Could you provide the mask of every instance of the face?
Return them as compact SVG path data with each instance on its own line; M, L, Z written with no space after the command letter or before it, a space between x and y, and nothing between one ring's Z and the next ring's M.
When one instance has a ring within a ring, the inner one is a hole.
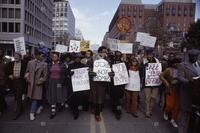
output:
M74 61L77 63L80 63L81 62L81 58L77 57L76 57Z
M36 59L40 61L42 61L44 58L44 54L38 54L37 56L36 54Z
M58 55L57 54L53 54L52 56L52 60L53 62L57 62L59 59Z
M195 63L197 61L198 57L198 55L189 55L189 60L191 63Z
M153 54L148 54L147 57L147 59L151 60L153 58Z
M85 55L87 59L88 58L91 57L91 52L87 51Z
M16 54L14 56L15 61L17 62L21 60L21 59L20 55Z
M108 50L107 49L103 49L101 53L99 54L104 58L106 58L108 54Z

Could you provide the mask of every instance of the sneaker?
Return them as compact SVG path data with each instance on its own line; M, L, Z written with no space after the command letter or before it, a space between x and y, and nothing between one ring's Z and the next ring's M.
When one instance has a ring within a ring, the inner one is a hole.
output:
M163 116L164 120L168 121L167 120L169 119L167 114L165 112Z
M40 114L42 112L43 108L43 106L39 106L36 112L36 114Z
M178 126L176 122L174 122L176 121L172 119L170 122L171 123L173 127L177 128Z
M35 116L34 113L30 113L30 119L31 121L35 120Z

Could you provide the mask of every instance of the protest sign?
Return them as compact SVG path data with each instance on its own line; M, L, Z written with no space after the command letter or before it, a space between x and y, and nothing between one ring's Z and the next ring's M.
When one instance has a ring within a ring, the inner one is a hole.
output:
M162 68L161 63L148 63L148 66L146 67L145 82L145 86L158 86L162 83L161 82L159 77L162 71Z
M120 43L120 40L108 38L107 40L107 44L110 49L110 50L115 51L119 50L118 49L118 43Z
M137 32L136 38L136 42L142 42L142 40L143 40L145 36L149 36L149 33Z
M90 49L90 41L81 41L80 44L80 51L86 51Z
M148 47L155 47L155 45L157 38L155 37L149 36L145 36L141 42L140 41L140 45Z
M22 54L20 55L26 55L26 53L25 42L24 37L21 37L13 39L14 40L14 44L15 52L18 52Z
M127 84L129 80L128 78L128 74L127 69L125 63L118 63L120 64L116 64L112 65L113 70L115 74L114 79L114 85L117 86L115 85L120 85Z
M64 45L57 44L55 50L55 51L60 53L64 53L68 51L68 47Z
M122 52L124 54L132 54L133 50L133 44L131 43L118 43L118 51Z
M94 51L98 51L98 48L101 46L98 44L94 44L90 45L90 50Z
M89 68L87 67L84 68L74 69L70 71L74 71L74 73L72 77L72 82L73 92L83 91L88 90L90 90L89 78L88 71Z
M69 52L80 52L80 41L72 40L70 40Z
M111 73L111 69L109 64L106 60L102 59L101 59L94 61L93 72L94 72L98 75L94 77L94 81L101 81L110 82L111 80L108 74L110 71Z

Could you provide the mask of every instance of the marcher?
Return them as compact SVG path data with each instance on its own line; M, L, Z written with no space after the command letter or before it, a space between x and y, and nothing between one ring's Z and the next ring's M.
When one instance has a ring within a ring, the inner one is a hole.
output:
M193 98L192 92L193 90L192 85L192 83L199 79L194 78L200 76L200 64L197 60L200 52L198 51L200 50L192 49L188 51L189 61L190 62L187 62L181 63L180 67L178 69L178 78L181 83L180 92L180 110L178 118L178 125L179 125L178 129L179 133L190 133L189 129L189 125L190 115L192 107L192 96Z
M138 116L138 99L139 93L141 86L140 87L141 82L138 68L139 63L136 58L133 58L129 59L129 65L128 69L129 68L128 72L129 76L129 82L125 87L125 105L127 113L129 113L133 115L133 117L137 118Z
M15 115L13 119L13 120L17 120L21 115L22 114L24 109L23 108L23 104L22 97L26 90L25 91L26 83L26 82L24 78L26 70L26 65L27 67L26 61L25 63L22 59L22 55L20 53L16 52L14 56L15 60L16 61L14 61L10 63L9 62L8 69L8 74L11 81L11 85L13 90L14 90L16 104Z
M52 57L52 61L49 65L48 63L48 77L47 84L46 97L48 101L48 102L51 106L51 112L50 119L53 119L56 115L56 111L58 111L62 108L63 108L65 101L66 96L67 98L66 85L67 71L66 67L63 63L59 61L59 53L53 53Z
M119 85L115 86L114 83L113 79L112 82L110 84L110 89L109 93L111 97L112 108L112 112L113 112L117 120L118 120L121 118L122 112L122 108L121 103L122 97L123 99L125 85ZM119 51L115 51L114 57L111 61L111 65L121 63L126 63L121 60L122 58L122 53Z
M171 118L170 123L171 123L173 127L178 127L177 122L176 124L179 111L179 84L177 79L178 75L177 64L180 63L180 59L179 59L174 56L172 60L171 58L168 62L168 68L164 69L166 70L162 72L160 76L161 81L164 83L166 90L165 89L166 95L166 104L164 110L164 119L167 120L169 119L169 115L171 114Z
M158 98L159 87L155 86L148 87L150 86L145 86L145 77L146 67L147 67L149 63L159 63L159 61L155 56L154 58L153 51L152 49L148 49L146 52L147 55L147 59L143 58L143 63L142 61L143 65L142 80L145 96L145 115L148 119L149 118L152 116L152 112L156 101L157 96Z
M32 100L30 112L30 120L35 120L35 114L39 105L38 105L41 100L42 100L43 96L43 87L45 80L46 82L48 72L47 63L44 62L44 54L46 54L42 51L37 50L35 54L35 58L37 58L30 61L29 60L27 67L25 77L28 83L28 89L27 96Z
M0 49L0 115L6 110L7 106L7 104L5 100L5 96L6 82L7 81L6 70L7 66L4 60L4 50L2 49Z

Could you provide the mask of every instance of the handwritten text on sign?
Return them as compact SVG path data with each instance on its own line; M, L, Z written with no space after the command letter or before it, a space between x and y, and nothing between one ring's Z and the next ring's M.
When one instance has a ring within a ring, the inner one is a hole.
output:
M24 37L18 37L20 38L15 38L14 40L14 44L15 52L18 52L22 54L20 55L26 55L26 51L25 44Z
M114 83L115 87L116 85L120 85L127 84L129 80L128 78L128 74L127 69L125 63L120 63L118 64L114 64L112 67L115 74L114 79Z
M74 71L74 75L72 77L72 82L73 92L83 91L88 90L90 90L89 78L88 71L89 68L88 67L77 69L75 69L71 70Z
M162 68L161 63L148 63L148 65L146 68L145 83L145 86L158 86L162 83L161 82L159 77L162 71Z
M102 59L98 60L97 59L94 63L93 72L94 72L98 75L94 77L94 81L101 81L110 82L111 80L108 74L110 71L111 73L111 69L109 64L106 60Z

